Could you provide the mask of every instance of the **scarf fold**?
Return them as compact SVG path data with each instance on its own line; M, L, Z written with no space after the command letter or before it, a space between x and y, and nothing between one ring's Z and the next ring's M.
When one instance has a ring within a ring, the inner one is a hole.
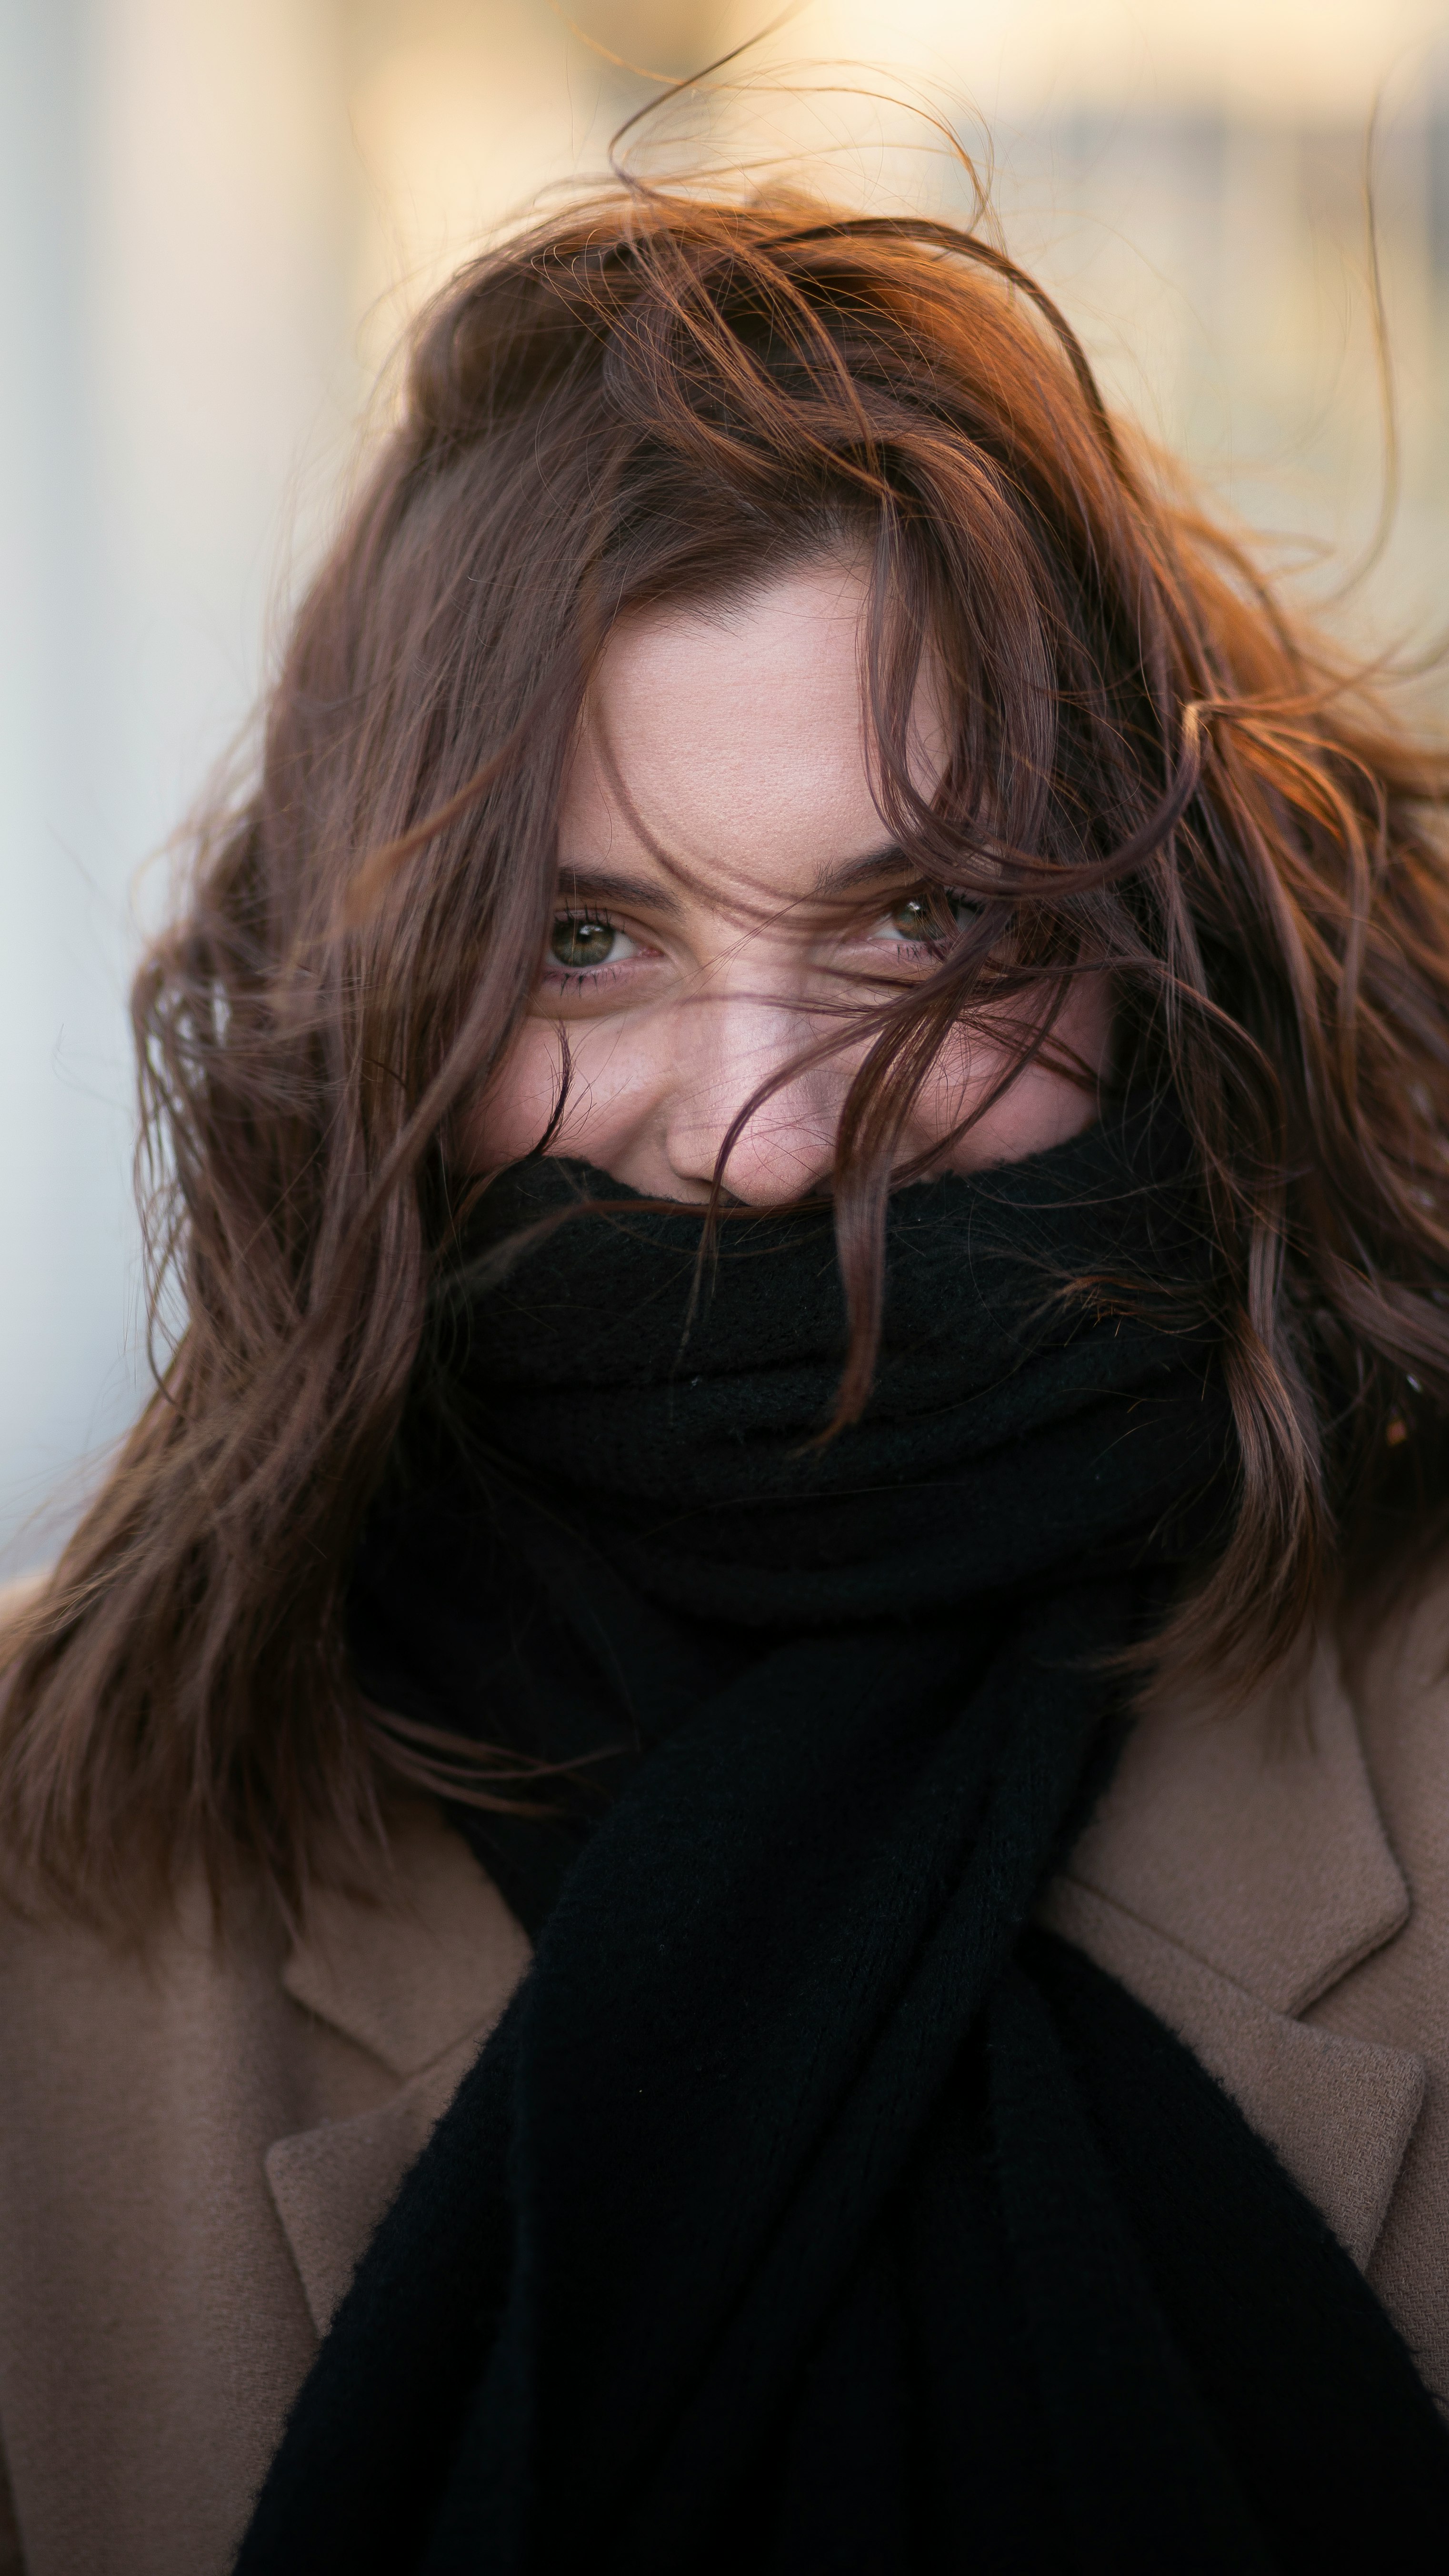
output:
M397 1467L355 1570L353 1642L370 1689L400 1712L511 1744L548 1772L551 1816L456 1816L537 1941L535 1964L378 2232L301 2395L237 2564L242 2572L636 2576L935 2576L938 2570L1264 2571L1410 2563L1449 2523L1449 2439L1396 2333L1327 2227L1193 2056L1120 1986L1031 1920L1110 1768L1121 1729L1120 1656L1158 1617L1172 1575L1212 1538L1231 1494L1232 1440L1209 1327L1205 1251L1180 1131L1165 1113L1139 1109L1023 1165L901 1191L890 1207L882 1364L863 1420L822 1446L846 1331L828 1218L731 1218L703 1272L697 1217L649 1212L604 1177L536 1161L491 1190L464 1269L442 1297ZM500 1275L497 1248L524 1225L536 1238ZM605 1206L547 1229L590 1189Z

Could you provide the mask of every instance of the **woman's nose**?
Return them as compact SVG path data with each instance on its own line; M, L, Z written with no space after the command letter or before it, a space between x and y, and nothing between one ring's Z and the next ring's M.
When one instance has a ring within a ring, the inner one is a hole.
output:
M829 1022L796 1002L738 995L701 995L681 1012L665 1136L666 1151L675 1176L693 1191L712 1183L722 1150L742 1109L749 1112L730 1149L722 1178L729 1193L748 1204L779 1205L807 1194L827 1179L833 1167L836 1131L850 1075L839 1055L814 1064L806 1060L829 1033Z

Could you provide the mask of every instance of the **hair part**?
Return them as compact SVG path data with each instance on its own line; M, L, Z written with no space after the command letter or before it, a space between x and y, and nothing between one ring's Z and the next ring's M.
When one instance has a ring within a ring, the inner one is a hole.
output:
M134 989L153 1314L171 1277L187 1319L146 1408L40 1597L22 1615L0 1723L0 1792L14 1853L51 1894L102 1915L137 1914L196 1864L217 1890L243 1858L295 1914L313 1881L375 1877L398 1782L508 1804L517 1756L430 1739L361 1699L343 1632L347 1565L401 1422L435 1276L453 1248L463 1198L448 1142L526 1013L556 894L556 814L592 671L621 616L740 592L813 551L849 544L869 571L864 667L884 820L925 881L970 897L977 914L924 983L881 1002L839 1127L833 1205L853 1328L837 1421L865 1402L879 1330L884 1209L908 1106L963 1012L1017 1020L1016 1063L1043 1047L1074 975L1109 973L1120 1004L1119 1081L1172 1092L1188 1126L1215 1258L1211 1294L1242 1455L1232 1526L1157 1647L1164 1660L1254 1677L1285 1653L1394 1512L1436 1505L1449 1385L1449 891L1442 826L1449 771L1104 406L1076 339L1045 295L982 234L943 223L848 216L783 193L734 204L622 188L466 266L417 325L401 418L303 606L270 704L255 788L199 830L185 905L144 959ZM929 652L951 717L950 759L929 799L910 774L910 709ZM1176 1283L1133 1281L1111 1292L1158 1299Z

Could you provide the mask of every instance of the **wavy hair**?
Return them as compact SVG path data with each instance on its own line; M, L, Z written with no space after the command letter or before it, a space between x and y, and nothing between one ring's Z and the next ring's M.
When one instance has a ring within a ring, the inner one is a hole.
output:
M1121 1083L1172 1091L1189 1130L1214 1250L1212 1292L1242 1460L1230 1525L1161 1644L1168 1661L1258 1674L1286 1650L1389 1512L1419 1515L1440 1496L1438 1425L1449 1409L1449 889L1442 824L1449 766L1275 591L1246 544L1215 525L1172 470L1109 413L1062 314L980 229L853 215L780 193L736 203L620 187L463 268L417 324L397 426L302 605L269 706L256 786L199 830L184 905L144 959L134 989L153 1299L179 1290L185 1321L144 1412L18 1633L0 1730L0 1810L19 1858L57 1897L101 1915L135 1913L198 1861L217 1889L242 1854L294 1911L314 1881L376 1875L391 1782L505 1799L509 1753L426 1738L365 1703L349 1668L342 1611L350 1553L390 1455L460 1197L449 1141L526 1012L556 895L556 812L592 669L616 620L639 607L747 587L773 568L848 541L869 574L863 650L883 815L923 881L970 895L974 909L925 982L879 1000L839 1129L832 1202L853 1327L837 1420L865 1401L878 1331L883 1213L900 1126L952 1023L1023 997L1013 1062L1043 1046L1074 975L1111 974ZM912 785L906 745L917 669L932 654L950 718L946 773L928 801Z

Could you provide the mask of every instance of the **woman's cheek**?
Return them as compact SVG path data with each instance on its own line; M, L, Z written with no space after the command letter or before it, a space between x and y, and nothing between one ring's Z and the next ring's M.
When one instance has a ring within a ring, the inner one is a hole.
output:
M951 1168L964 1171L1023 1159L1060 1143L1095 1123L1100 1111L1096 1091L1036 1064L1025 1069L968 1133L951 1154ZM1001 1071L1001 1059L974 1067L973 1092L979 1098Z
M503 1062L466 1123L463 1154L470 1173L497 1171L533 1153L551 1123L557 1103L561 1064L558 1026L548 1021L526 1020Z
M1055 1022L1054 1037L1060 1051L1079 1060L1087 1079L1075 1079L1042 1063L1029 1064L949 1153L948 1168L964 1172L1042 1152L1091 1126L1101 1113L1098 1091L1090 1076L1107 1074L1111 1041L1111 995L1105 979L1081 981ZM980 1030L963 1032L943 1050L934 1074L920 1096L915 1124L917 1151L949 1136L953 1128L987 1095L1002 1073L1011 1051Z
M466 1131L470 1171L494 1171L535 1152L551 1127L550 1153L575 1155L612 1170L610 1156L626 1148L678 1074L669 1033L651 1014L622 1013L562 1022L541 1016L526 1021ZM565 1065L567 1069L567 1093L562 1117L555 1123Z

